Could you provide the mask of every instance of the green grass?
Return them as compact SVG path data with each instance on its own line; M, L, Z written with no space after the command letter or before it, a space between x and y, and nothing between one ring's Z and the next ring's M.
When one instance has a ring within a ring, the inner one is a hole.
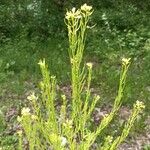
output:
M143 149L144 150L150 150L150 145L145 145Z

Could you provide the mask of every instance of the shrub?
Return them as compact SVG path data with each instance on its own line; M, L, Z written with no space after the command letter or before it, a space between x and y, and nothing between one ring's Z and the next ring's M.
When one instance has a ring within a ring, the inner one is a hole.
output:
M93 132L90 128L90 124L91 116L97 102L99 101L100 97L99 95L92 96L90 87L92 74L92 63L88 63L85 65L82 64L82 61L85 43L85 38L86 30L88 26L89 17L91 16L93 11L91 6L84 4L81 8L77 10L74 8L66 13L65 20L68 29L69 43L69 54L71 65L71 83L72 87L71 102L69 106L66 96L62 94L62 103L60 109L55 108L57 90L56 92L56 80L55 76L50 75L47 65L45 64L45 60L39 62L43 78L44 79L40 82L40 86L41 92L36 97L34 93L28 97L28 99L31 105L31 108L27 107L23 108L21 112L21 116L18 117L18 121L22 124L23 130L18 131L19 137L19 149L23 149L23 139L26 138L29 144L29 150L37 149L43 150L46 149L62 150L66 149L75 150L88 150L92 145L95 141L98 136L102 134L103 130L109 125L121 106L125 85L127 73L130 63L130 59L123 58L118 93L115 100L113 107L109 115L104 116L97 128ZM101 150L113 150L117 148L120 144L126 138L129 133L132 126L139 113L143 110L144 106L142 102L137 101L133 108L131 115L125 125L122 131L121 135L115 138L111 134L104 138L104 142L99 144Z

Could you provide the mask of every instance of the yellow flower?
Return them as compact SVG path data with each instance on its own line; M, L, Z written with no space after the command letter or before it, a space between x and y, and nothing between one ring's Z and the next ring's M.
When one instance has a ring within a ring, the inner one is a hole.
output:
M96 99L99 100L100 98L100 96L98 95L96 95Z
M51 76L51 79L55 79L57 77L55 76Z
M93 65L91 64L93 63L86 63L87 66L91 69Z
M68 20L71 18L73 18L73 14L72 13L67 11L65 18Z
M45 67L45 59L42 61L41 59L38 64L42 67Z
M22 134L22 130L17 131L17 133L20 137Z
M37 100L38 98L37 96L36 98L34 91L32 94L27 97L27 99L32 101L33 100Z
M123 58L122 61L123 65L128 65L130 63L130 59L132 58Z
M76 8L74 6L72 9L72 13L75 13Z
M22 119L19 115L17 118L18 123L19 122L23 121L22 120Z
M66 98L66 96L65 95L61 95L62 99L65 100Z
M31 115L31 119L33 120L37 120L39 118L35 115Z
M85 4L81 6L81 10L86 12L90 12L92 10L92 6L88 6L85 2Z
M65 123L63 123L64 128L65 127L72 128L73 122L72 120L67 119Z
M72 18L77 18L78 19L82 17L81 14L80 10L77 10L77 12L75 7L73 7L71 11L67 11L65 18L68 20L70 20Z
M24 107L21 112L22 116L26 116L30 115L30 109L28 107Z
M57 144L59 140L60 142L61 140L60 136L54 133L51 133L49 136L51 141L53 144Z
M140 101L136 101L135 107L140 110L145 108L145 107L144 103Z
M67 143L67 139L65 137L61 137L61 146L65 146Z

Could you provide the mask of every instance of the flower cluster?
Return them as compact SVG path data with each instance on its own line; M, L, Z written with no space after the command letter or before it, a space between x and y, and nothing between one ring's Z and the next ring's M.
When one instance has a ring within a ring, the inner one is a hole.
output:
M136 101L135 107L139 110L143 110L145 107L144 103L140 101Z
M72 128L73 122L74 121L70 120L67 119L65 123L63 123L64 128L65 127Z
M42 67L45 67L45 59L42 61L41 59L38 64Z
M62 96L61 94L62 99L65 100L66 98L67 97L63 94Z
M88 6L85 2L85 4L81 6L81 10L84 11L91 11L92 10L92 6Z
M26 107L24 107L21 111L21 116L18 116L17 119L18 122L22 122L22 121L24 117L28 117L33 121L37 120L38 118L39 117L35 115L30 113L30 108Z
M67 139L65 137L61 137L61 146L65 146L67 143Z
M89 67L91 69L93 65L93 64L89 62L90 63L86 63L87 67Z
M130 59L132 58L123 58L122 61L123 65L128 65L130 63Z
M34 91L32 94L27 97L27 99L31 101L39 99L38 98L37 96L36 98Z
M87 6L89 5L86 4L82 5L80 9L76 10L76 9L74 6L71 11L67 11L65 18L68 20L72 19L76 18L74 19L78 19L82 18L82 14L85 13L89 16L90 15L92 14L92 6Z
M77 19L81 18L81 14L80 10L76 10L75 6L74 9L73 7L71 11L67 11L67 12L65 17L67 20L75 18L79 18Z
M22 136L22 130L18 130L17 133L19 136Z
M28 107L24 107L21 112L22 117L23 116L27 116L30 115L30 109Z

